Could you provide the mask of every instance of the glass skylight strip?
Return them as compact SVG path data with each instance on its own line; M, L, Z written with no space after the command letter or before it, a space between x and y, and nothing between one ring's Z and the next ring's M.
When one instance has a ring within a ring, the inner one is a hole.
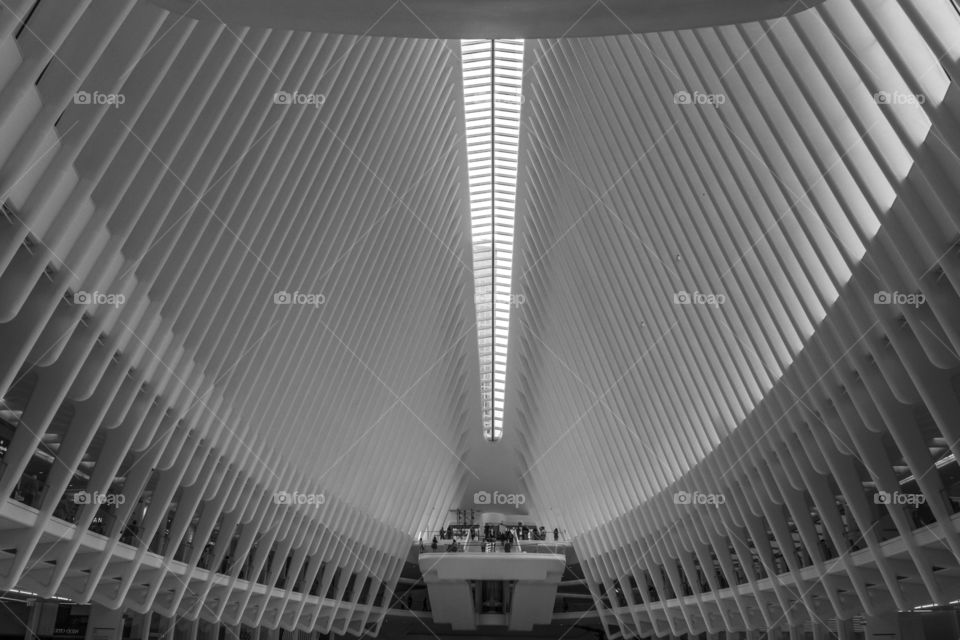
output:
M464 40L461 41L474 267L484 433L489 441L498 441L502 435L510 304L519 129L524 40Z

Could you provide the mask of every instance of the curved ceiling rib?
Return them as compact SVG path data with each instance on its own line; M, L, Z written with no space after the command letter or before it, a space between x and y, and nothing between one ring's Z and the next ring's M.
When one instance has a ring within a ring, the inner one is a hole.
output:
M9 6L0 25L0 187L6 201L0 239L1 387L14 390L36 375L33 391L9 395L17 421L0 477L0 492L36 502L38 524L20 531L0 570L2 584L144 610L271 626L356 633L379 625L415 531L438 528L464 479L462 431L476 420L470 411L478 387L466 176L458 58L449 43L230 28L168 13L149 3L42 2L22 26ZM87 529L106 535L106 547L84 569L75 566ZM78 535L51 548L44 528L65 519L76 524ZM50 553L57 561L57 574L38 583L28 571ZM76 495L114 496L108 504L76 504ZM43 484L43 493L24 496L22 477ZM158 569L150 551L168 559Z
M921 550L887 560L879 543L914 527L900 504L883 507L884 495L910 491L928 500L956 566L960 549L945 491L957 475L958 355L957 207L960 139L957 135L960 20L951 2L831 0L811 10L767 23L613 38L529 42L519 176L515 286L531 300L513 314L506 418L525 445L526 479L538 511L559 514L574 540L606 622L627 635L698 633L723 629L766 629L945 601L948 595L935 586ZM869 580L853 569L852 553L879 571ZM899 586L894 578L907 570L930 589Z
M564 0L529 0L505 2L501 0L406 0L402 2L371 0L351 4L348 11L339 0L284 0L282 6L270 0L149 0L173 12L179 12L194 19L224 22L232 26L303 30L345 34L438 39L595 37L620 34L652 32L776 18L814 6L824 0L690 0Z
M170 617L358 636L379 633L416 536L439 528L472 495L510 497L524 521L564 529L573 542L594 609L609 636L648 637L738 630L823 628L960 598L960 330L960 12L949 0L829 0L809 5L751 0L737 5L790 14L767 22L602 38L464 42L343 36L192 19L149 2L9 0L0 7L0 323L0 586ZM479 389L491 394L484 415Z

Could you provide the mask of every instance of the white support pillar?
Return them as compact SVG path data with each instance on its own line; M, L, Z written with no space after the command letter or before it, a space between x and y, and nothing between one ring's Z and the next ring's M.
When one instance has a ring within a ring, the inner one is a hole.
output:
M39 600L35 600L29 603L29 614L26 626L25 636L25 640L32 640L38 636L39 626L40 621L43 608L43 602Z
M131 631L131 640L149 640L149 636L152 616L152 611L145 614L134 615L132 628Z

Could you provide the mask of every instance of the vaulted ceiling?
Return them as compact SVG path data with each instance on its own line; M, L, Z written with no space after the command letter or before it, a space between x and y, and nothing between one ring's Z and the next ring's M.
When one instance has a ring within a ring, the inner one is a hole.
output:
M375 594L394 588L412 539L449 521L449 509L474 507L475 491L524 494L527 504L506 514L564 530L574 541L604 623L628 635L774 626L806 616L825 620L949 599L960 587L960 575L932 573L960 559L960 539L950 517L952 455L960 452L958 197L960 166L960 15L951 0L838 0L780 7L774 19L675 31L526 41L520 109L509 348L502 441L484 440L461 43L441 39L332 34L217 15L218 3L197 16L164 2L11 0L0 14L0 315L0 382L12 428L0 483L2 496L19 494L26 474L44 483L36 517L13 498L4 503L2 583L124 606L267 625L361 632L384 619ZM892 551L884 540L913 536L908 516L892 509L887 539L874 529L885 513L874 497L910 484L929 500L945 548L929 551L921 539ZM247 579L262 566L275 586L282 570L272 553L289 556L307 588L255 594ZM126 502L62 514L76 491L122 493ZM854 544L869 555L870 576L843 559ZM87 529L107 537L99 548L88 548ZM276 496L306 496L323 503L291 504ZM752 596L728 589L740 573ZM186 564L153 566L151 552ZM51 574L34 575L39 562L53 559ZM669 603L650 608L650 590ZM783 568L784 584L767 584Z

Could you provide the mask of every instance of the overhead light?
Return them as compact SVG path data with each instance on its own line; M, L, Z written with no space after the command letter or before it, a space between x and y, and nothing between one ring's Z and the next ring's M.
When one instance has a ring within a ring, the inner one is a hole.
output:
M12 593L39 599L54 600L66 602L72 602L70 599L57 596L52 596L46 597L36 593L29 591L13 588L6 591L6 593Z
M511 284L520 113L522 101L523 40L463 40L461 44L475 283L475 294L478 331L483 429L486 440L498 441L502 436L510 309L512 305Z

